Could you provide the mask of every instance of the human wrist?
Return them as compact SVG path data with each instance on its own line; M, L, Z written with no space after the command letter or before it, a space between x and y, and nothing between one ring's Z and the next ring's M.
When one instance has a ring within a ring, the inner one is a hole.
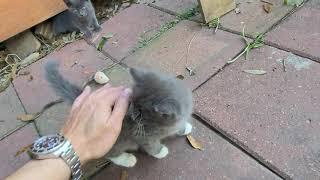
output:
M79 158L82 167L86 163L92 159L86 150L87 149L85 145L84 145L85 143L81 138L75 137L71 135L67 134L64 135L64 136L71 144L76 154Z

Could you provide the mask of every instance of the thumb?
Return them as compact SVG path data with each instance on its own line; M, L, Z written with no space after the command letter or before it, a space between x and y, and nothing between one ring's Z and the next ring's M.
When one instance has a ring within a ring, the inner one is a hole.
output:
M110 118L111 122L118 125L118 124L121 126L119 126L121 129L122 122L126 114L128 108L130 97L132 93L132 90L129 88L125 88L127 89L123 90L121 94L116 101L111 115Z

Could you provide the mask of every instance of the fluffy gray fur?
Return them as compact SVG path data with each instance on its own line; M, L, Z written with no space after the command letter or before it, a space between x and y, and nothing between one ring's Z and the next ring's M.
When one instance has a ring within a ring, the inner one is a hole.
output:
M64 0L68 7L68 10L65 11L59 14L53 18L53 31L55 35L62 33L76 31L80 31L84 33L86 37L91 37L92 35L91 29L98 32L101 28L96 17L94 8L90 0Z
M169 136L177 134L182 134L184 131L185 123L190 121L193 106L192 101L192 93L190 89L184 85L182 81L176 78L158 72L140 69L131 68L130 73L134 81L133 90L132 101L130 105L126 116L124 120L122 130L116 143L112 149L106 156L110 158L119 156L122 153L131 150L136 150L140 148L151 155L157 154L164 145L161 144L161 140ZM51 63L46 65L46 75L47 79L58 94L71 103L81 92L80 89L63 79L59 73L56 64Z

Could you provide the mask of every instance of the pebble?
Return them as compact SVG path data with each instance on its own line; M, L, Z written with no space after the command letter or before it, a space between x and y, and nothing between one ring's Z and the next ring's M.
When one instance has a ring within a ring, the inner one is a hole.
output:
M108 83L110 79L103 73L104 72L99 71L97 73L96 71L94 78L95 82L97 82L99 84L104 84Z

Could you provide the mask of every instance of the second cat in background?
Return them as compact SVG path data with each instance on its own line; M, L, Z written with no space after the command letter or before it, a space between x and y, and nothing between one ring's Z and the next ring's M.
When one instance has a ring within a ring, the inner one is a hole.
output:
M69 9L61 13L54 17L53 18L52 26L54 35L58 35L62 33L71 32L75 31L84 33L84 35L88 38L92 36L92 31L99 31L101 28L96 17L94 8L91 1L89 0L64 0Z

